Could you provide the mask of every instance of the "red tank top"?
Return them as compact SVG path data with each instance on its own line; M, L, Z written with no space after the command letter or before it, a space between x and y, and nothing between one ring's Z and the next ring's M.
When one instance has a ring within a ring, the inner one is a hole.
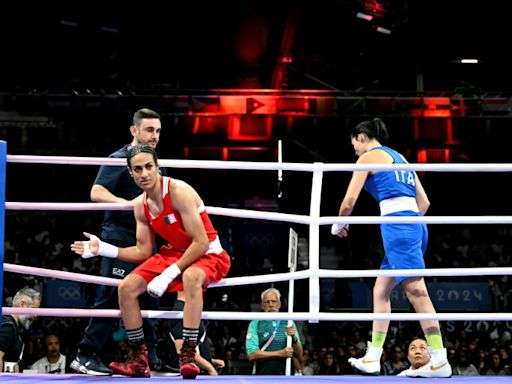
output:
M183 250L187 248L191 243L191 239L185 229L180 215L172 206L170 193L171 185L171 178L165 176L161 178L162 182L162 191L163 211L156 217L153 218L147 205L147 195L144 191L143 200L144 212L146 217L154 231L167 241L171 247ZM202 204L197 208L200 215L210 242L217 238L217 232L214 228L206 211L204 204Z

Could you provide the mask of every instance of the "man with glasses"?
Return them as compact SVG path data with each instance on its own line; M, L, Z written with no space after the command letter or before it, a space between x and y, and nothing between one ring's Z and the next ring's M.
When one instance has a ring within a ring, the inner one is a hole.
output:
M291 326L287 327L287 321L273 320L271 314L269 313L269 320L254 320L250 322L247 333L246 340L246 350L249 361L254 362L253 374L260 375L286 375L286 359L295 357L301 366L303 351L301 340L295 323L293 321ZM276 288L270 288L262 292L261 297L261 307L264 312L280 312L281 304L281 294ZM292 346L287 348L287 338L289 335L292 339Z

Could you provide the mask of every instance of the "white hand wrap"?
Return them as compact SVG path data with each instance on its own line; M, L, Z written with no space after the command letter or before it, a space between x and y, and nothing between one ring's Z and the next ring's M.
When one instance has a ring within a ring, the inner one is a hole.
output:
M167 289L169 285L177 276L181 274L179 267L175 264L173 264L167 268L158 276L151 280L147 286L147 292L151 295L157 297L161 297Z
M349 224L345 224L333 223L331 229L331 234L337 236L344 228L347 232L349 228Z
M111 258L117 258L119 249L115 246L106 242L101 241L96 235L92 235L89 241L83 241L84 251L81 258L87 259L99 255ZM97 241L99 248L98 253L94 254L90 251L90 242L94 240Z

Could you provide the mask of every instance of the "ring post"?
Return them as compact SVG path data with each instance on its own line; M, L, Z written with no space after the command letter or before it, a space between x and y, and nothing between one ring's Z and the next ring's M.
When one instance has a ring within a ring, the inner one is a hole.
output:
M3 287L3 275L4 253L4 240L5 218L5 195L6 169L7 153L6 149L7 145L5 141L0 141L0 322L1 324L2 309L3 299L2 295Z
M318 323L320 307L320 280L319 276L320 266L319 260L320 238L320 230L319 226L323 172L323 163L314 163L315 169L313 174L311 190L310 217L311 222L309 228L309 270L310 274L309 283L309 301L310 323Z
M288 265L290 272L296 272L297 260L298 234L291 228L290 228L289 240L288 257ZM289 279L288 304L288 313L293 313L294 301L294 279ZM291 366L292 358L286 358L286 375L289 376L291 375ZM292 347L292 340L291 336L287 336L287 347ZM292 320L287 320L287 327L292 326L293 324Z

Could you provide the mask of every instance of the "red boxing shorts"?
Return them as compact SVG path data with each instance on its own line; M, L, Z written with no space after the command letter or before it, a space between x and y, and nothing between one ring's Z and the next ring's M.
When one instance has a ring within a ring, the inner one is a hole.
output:
M227 274L230 268L231 263L229 255L224 249L221 253L209 253L202 256L186 268L195 267L202 269L205 273L206 277L204 285L205 290L209 284L222 280ZM162 247L159 253L152 256L132 271L131 273L139 275L148 283L154 278L159 275L168 267L177 261L183 255L183 251L179 251L166 247ZM168 287L167 292L176 292L184 290L181 274L172 281Z

